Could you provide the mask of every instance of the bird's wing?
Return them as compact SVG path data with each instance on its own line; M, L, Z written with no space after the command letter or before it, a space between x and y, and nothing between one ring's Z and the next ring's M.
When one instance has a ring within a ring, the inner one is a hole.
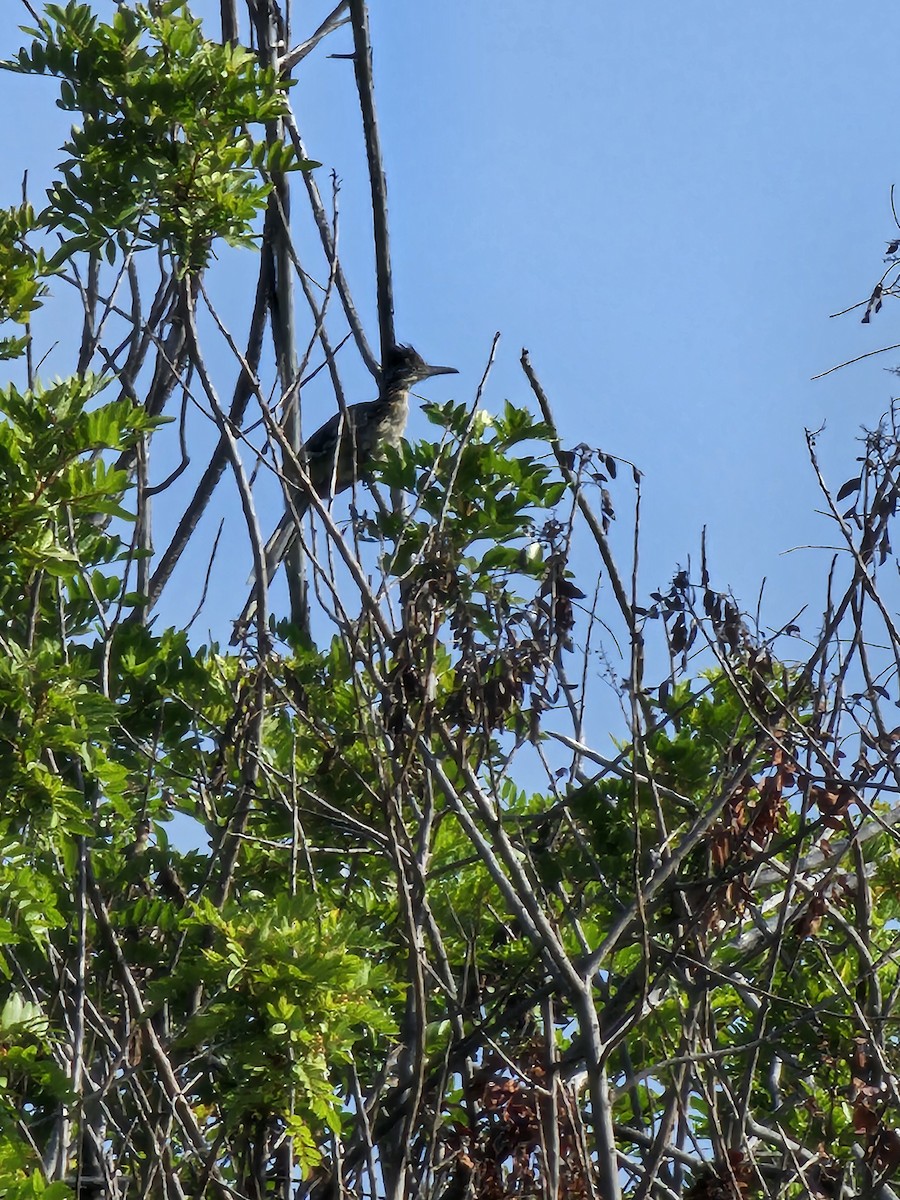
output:
M333 453L344 424L344 414L337 412L304 442L303 450L308 460L322 457L327 454ZM347 410L347 416L351 419L352 408Z
M383 406L383 401L377 399L351 405L343 412L336 413L304 442L303 450L309 462L333 454L339 439L343 441L350 432L355 433L364 429Z
M380 401L374 400L349 406L345 413L337 412L305 441L303 448L306 469L311 483L320 496L327 496L335 483L337 491L342 491L353 482L356 472L353 466L346 480L334 478L336 471L336 459L345 453L352 464L357 448L355 444L357 431L363 429L378 412ZM265 549L266 572L269 583L286 555L297 534L298 524L309 505L309 499L298 494L294 502L293 510L285 513L267 543ZM257 606L258 587L254 571L247 582L253 585L253 589L236 624L232 644L239 642L246 632Z
M317 494L323 497L341 492L354 483L364 472L367 443L366 430L377 418L382 403L376 400L350 405L344 413L337 413L306 441L303 448L307 472Z

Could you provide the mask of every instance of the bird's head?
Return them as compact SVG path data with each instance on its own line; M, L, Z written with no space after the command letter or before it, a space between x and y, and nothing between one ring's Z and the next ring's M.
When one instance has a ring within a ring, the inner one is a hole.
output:
M409 345L396 345L386 353L383 363L383 387L388 390L400 387L407 389L425 379L442 374L455 374L459 372L454 368L430 365Z

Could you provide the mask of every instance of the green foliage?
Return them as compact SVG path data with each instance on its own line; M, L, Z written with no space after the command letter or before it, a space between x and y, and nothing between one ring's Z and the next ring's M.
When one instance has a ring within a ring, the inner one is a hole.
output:
M110 467L100 451L128 447L160 423L125 399L94 404L107 382L91 375L21 392L11 384L0 390L0 467L5 481L0 500L0 542L9 566L0 584L0 601L7 621L17 614L24 618L34 605L34 590L45 576L69 584L72 601L73 634L86 626L96 609L91 590L107 601L118 591L117 570L110 574L103 568L121 552L121 542L96 523L96 516L129 517L120 502L126 479L124 472ZM29 649L39 655L40 647L34 643Z
M0 1179L4 1196L54 1198L62 1200L72 1194L62 1182L48 1184L33 1149L22 1142L17 1135L17 1119L21 1104L27 1103L36 1112L52 1112L59 1103L71 1099L65 1075L53 1061L49 1040L49 1021L39 1006L16 992L10 992L0 1010Z
M363 942L352 918L334 911L324 912L311 898L267 897L259 892L248 894L236 910L221 914L209 903L201 904L186 925L212 933L212 945L203 952L202 976L210 999L188 1026L184 1043L216 1058L215 1088L210 1098L223 1106L230 1128L266 1114L278 1117L307 1150L302 1166L309 1168L319 1160L314 1150L316 1133L323 1125L337 1131L341 1122L340 1104L333 1085L334 1072L352 1061L352 1050L362 1037L392 1033L395 1024L383 1002L389 998L389 975L370 961L377 947Z
M77 250L101 250L108 258L144 246L159 246L171 252L182 271L195 272L205 266L217 237L233 245L251 245L255 219L264 205L270 184L259 175L315 165L299 161L278 141L269 146L255 142L248 127L273 122L284 112L284 84L245 48L207 41L185 4L172 0L151 7L119 5L110 24L99 21L88 4L71 1L66 6L50 4L32 34L34 41L4 65L11 70L60 78L60 108L82 114L83 125L73 128L59 178L49 190L49 204L40 217L45 228L62 231L65 241L53 262L61 262Z
M59 1181L47 1184L40 1166L36 1166L36 1155L16 1139L0 1134L0 1174L5 1200L68 1200L75 1194L66 1183Z
M547 428L527 411L507 402L501 415L471 414L462 405L425 406L431 420L447 432L440 442L424 441L387 454L381 477L392 486L404 488L416 497L411 515L383 518L369 528L372 538L390 546L381 559L385 574L405 581L408 609L407 636L411 641L395 667L398 693L397 721L422 684L406 657L429 662L443 717L462 728L487 731L509 725L521 733L528 729L529 713L522 703L528 688L539 685L559 652L567 647L574 620L573 603L584 595L570 580L568 565L570 531L554 511L567 487L546 459ZM446 640L416 647L412 631L426 623L426 612L438 608ZM523 451L522 442L543 450L540 456Z
M38 222L30 205L24 204L18 207L0 210L0 325L9 322L27 326L32 313L41 306L41 298L45 295L46 287L42 280L51 273L42 250L31 251L27 243L27 236L38 228ZM0 361L16 358L25 352L28 336L7 336L0 338Z
M857 735L866 703L890 693L879 681L854 698L853 733L837 733L850 647L869 645L855 635L839 644L837 697L780 664L745 628L737 604L681 570L669 590L634 606L616 649L630 676L592 639L616 617L592 567L589 601L573 579L580 501L616 475L612 457L582 448L559 458L556 433L513 402L493 416L456 403L428 408L434 436L384 453L380 480L409 494L409 505L351 518L349 537L310 556L321 613L334 619L318 648L283 622L279 650L198 646L186 629L160 628L131 580L150 518L146 492L132 491L134 464L161 422L131 400L151 370L147 346L167 346L181 314L145 319L133 271L134 328L120 300L84 300L105 366L121 380L89 376L0 391L0 796L0 1193L14 1197L67 1196L95 1136L125 1189L141 1195L269 1195L289 1189L293 1167L335 1190L376 1192L400 1146L421 1196L544 1194L547 1146L560 1142L559 1195L614 1194L586 1184L587 1161L620 1163L626 1193L672 1120L680 1148L640 1193L686 1194L675 1168L700 1147L736 1154L723 1133L742 1106L778 1135L849 1161L861 1134L875 1163L895 1098L881 1084L895 1058L896 932L900 878L892 812L873 789L896 786L896 730ZM26 329L54 270L79 250L114 259L153 246L165 268L154 309L172 297L170 273L203 270L218 239L249 245L273 176L299 166L276 138L286 87L246 49L209 42L183 3L120 4L107 24L87 4L49 5L9 69L59 79L61 107L82 116L41 216L24 206L0 213L0 320ZM604 674L632 723L611 761L588 745L598 720L584 700L592 674ZM616 1145L603 1149L596 1102L569 1082L586 1063L587 1004L598 1027ZM671 677L651 694L639 671L648 629L664 630ZM601 490L600 521L589 526L591 548L609 531L612 502ZM65 240L51 263L28 243L52 230ZM191 399L191 371L182 360L164 363ZM0 359L22 353L24 336L0 340ZM685 677L704 631L711 656ZM885 514L897 510L894 494L874 489ZM577 643L584 652L574 681L568 663Z
M182 630L157 634L122 620L128 548L107 522L129 520L127 472L109 465L160 423L128 400L103 398L106 381L90 376L23 391L9 384L0 394L0 450L6 486L0 494L0 543L8 567L0 587L4 655L0 660L0 952L0 1075L6 1100L0 1107L0 1175L5 1195L66 1195L62 1182L49 1187L20 1133L33 1123L39 1139L50 1114L69 1104L66 1015L22 998L15 987L23 975L44 996L56 962L67 961L72 931L85 919L91 1005L99 1012L115 1002L115 937L157 1004L185 1008L199 981L208 1000L181 1032L172 1054L215 1057L217 1075L197 1078L189 1097L200 1119L214 1112L228 1136L247 1139L261 1118L278 1118L306 1169L317 1161L324 1130L339 1128L343 1114L335 1081L360 1045L371 1049L395 1029L393 972L372 961L381 914L365 920L363 899L343 917L309 896L272 898L272 881L283 879L283 853L249 848L234 904L220 911L207 902L186 909L186 890L201 888L210 868L210 855L182 854L168 846L163 826L177 809L217 829L215 806L233 804L240 740L223 752L213 735L233 721L241 684L241 664L204 648L193 650ZM99 895L87 917L77 915L77 846L84 846ZM351 714L349 669L333 660L346 689L330 687L336 713ZM261 810L250 826L261 837L284 834L284 821ZM218 777L216 792L199 806L195 781ZM272 761L285 766L294 747L273 738ZM310 659L313 676L328 680L328 657ZM181 948L188 948L180 971L170 968ZM99 921L96 904L108 905L106 923Z

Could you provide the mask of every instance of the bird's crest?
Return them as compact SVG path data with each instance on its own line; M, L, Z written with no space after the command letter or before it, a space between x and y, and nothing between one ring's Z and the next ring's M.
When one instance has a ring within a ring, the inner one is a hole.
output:
M389 386L401 383L410 386L416 382L440 374L458 373L455 368L429 365L411 345L397 344L389 349L385 354L382 366L384 384Z

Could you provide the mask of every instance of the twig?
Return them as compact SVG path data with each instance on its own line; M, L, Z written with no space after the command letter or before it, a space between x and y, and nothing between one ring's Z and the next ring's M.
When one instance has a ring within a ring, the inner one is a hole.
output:
M348 0L341 0L310 37L287 53L280 61L279 68L282 74L288 74L327 36L349 22L350 18L343 15L348 10Z
M825 377L845 367L874 356L890 351L900 349L900 343L867 352L863 354L845 361L825 371L811 377L811 381L816 381Z
M219 440L189 504L178 524L170 542L151 577L148 587L147 614L155 606L202 516L228 461L228 446L225 434L220 432ZM244 358L246 363L238 376L227 418L228 427L240 427L247 406L256 386L254 377L260 363L266 319L266 302L270 284L271 263L264 254L261 260L253 311L251 317L247 347Z
M377 300L382 356L395 344L394 323L394 312L387 207L387 188L375 109L372 55L366 0L349 0L355 50L354 64L365 140L372 199L374 244L377 286Z
M371 374L380 381L380 362L369 345L345 275L338 260L335 271L335 282L344 312L361 356ZM304 170L303 177L314 219L326 257L330 263L336 257L331 237L331 226L313 172ZM305 159L309 157L297 126L294 114L290 110L284 117L285 126L299 158Z
M229 421L221 407L217 393L205 365L198 342L194 310L193 281L189 278L184 281L181 307L188 351L219 429L220 438L224 439L226 450L238 489L245 518L248 526L257 577L261 582L261 593L257 614L257 625L261 645L265 640L267 626L266 569L264 546L251 490L245 474L236 441Z
M577 478L565 458L548 399L533 370L527 350L523 349L520 362L539 405L545 422L551 430L551 443L560 469L564 477L576 493L579 506L598 547L618 604L633 639L638 639L642 637L633 608L627 596L606 536L600 523L581 491Z

